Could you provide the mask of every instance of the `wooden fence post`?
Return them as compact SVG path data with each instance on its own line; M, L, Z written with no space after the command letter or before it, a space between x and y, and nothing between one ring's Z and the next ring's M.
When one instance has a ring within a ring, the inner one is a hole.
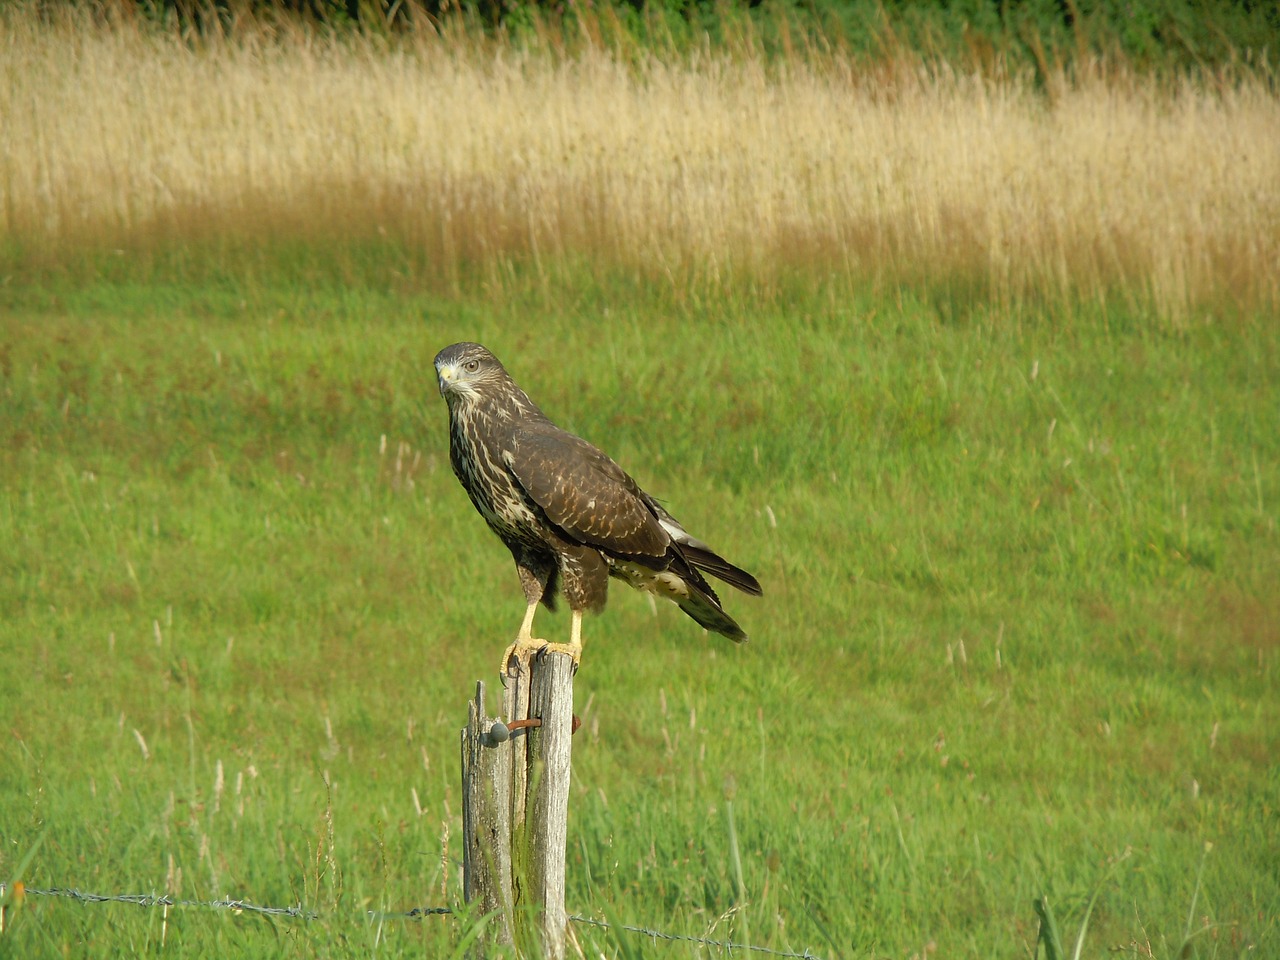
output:
M462 731L461 745L462 761L464 861L464 898L469 903L477 903L482 914L494 914L481 940L484 944L505 945L514 943L511 856L511 751L491 732L496 720L486 715L485 684L477 681L475 699L468 704L468 724Z
M483 944L528 944L532 938L527 926L536 916L541 955L557 960L564 956L567 916L564 902L568 796L569 792L572 725L573 665L569 655L557 652L521 661L516 675L508 679L502 702L506 721L485 716L484 683L478 683L476 699L469 704L469 723L462 733L463 816L464 824L464 897L487 913L496 912Z

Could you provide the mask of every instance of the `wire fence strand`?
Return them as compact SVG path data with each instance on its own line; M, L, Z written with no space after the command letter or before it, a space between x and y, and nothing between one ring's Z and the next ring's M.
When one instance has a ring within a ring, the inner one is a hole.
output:
M319 920L322 915L300 905L285 907L260 905L248 900L231 898L212 900L193 900L155 894L100 894L59 887L41 889L27 887L26 895L66 898L81 903L122 903L147 907L185 907L227 910L242 913L307 920ZM568 919L573 922L606 930L618 930L645 936L652 940L695 943L700 945L719 948L729 952L740 951L798 960L823 960L806 948L803 952L786 951L763 946L664 931L626 924L615 924L577 914L569 914ZM402 912L367 911L368 915L380 919L420 919L428 916L453 914L452 907L426 906Z
M262 906L249 901L230 898L208 901L204 901L174 898L166 895L144 894L104 894L88 893L69 888L36 889L27 887L26 895L62 897L83 903L119 902L141 906L186 907L225 909L234 911L311 920L319 918L319 914L307 910L300 906L288 907Z

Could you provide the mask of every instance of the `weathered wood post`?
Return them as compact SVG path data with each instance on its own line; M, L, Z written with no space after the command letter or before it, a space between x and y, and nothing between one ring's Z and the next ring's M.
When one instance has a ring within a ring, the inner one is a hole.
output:
M477 903L483 912L494 914L481 945L513 944L526 949L535 934L529 927L534 918L542 955L559 960L564 954L567 917L564 900L567 823L572 727L573 664L570 655L557 652L521 660L515 675L508 678L503 697L505 720L486 716L484 682L477 683L476 699L469 704L468 726L462 730L463 815L464 825L464 896L469 903Z
M496 945L513 943L513 904L511 898L511 752L505 745L504 727L499 727L500 738L493 735L495 720L487 715L484 682L476 684L476 697L468 706L468 725L462 732L463 831L464 839L464 897L468 903L477 903L483 915L492 914L483 942Z

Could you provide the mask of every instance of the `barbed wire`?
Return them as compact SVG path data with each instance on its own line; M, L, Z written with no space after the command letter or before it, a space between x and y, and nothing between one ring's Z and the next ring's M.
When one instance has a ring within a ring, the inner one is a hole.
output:
M43 889L27 887L25 893L32 896L60 897L83 903L104 903L115 902L148 907L189 907L211 909L223 909L254 914L308 920L320 919L320 914L299 906L283 907L260 905L244 899L193 900L154 894L105 894L89 893L71 888L55 888ZM608 930L620 930L648 937L652 940L687 942L724 949L731 953L735 951L751 952L796 960L823 960L806 948L803 952L784 951L762 946L684 934L673 933L627 924L615 924L577 914L569 914L570 921ZM450 907L427 906L414 908L405 912L366 911L369 916L381 919L420 919L427 916L454 914ZM0 883L0 894L5 888Z
M298 907L279 907L258 905L249 901L229 898L209 901L204 901L174 898L166 895L144 894L104 894L88 893L69 888L38 889L27 887L25 891L27 895L63 897L83 903L118 902L144 906L187 907L226 909L234 911L311 920L319 918L319 914Z

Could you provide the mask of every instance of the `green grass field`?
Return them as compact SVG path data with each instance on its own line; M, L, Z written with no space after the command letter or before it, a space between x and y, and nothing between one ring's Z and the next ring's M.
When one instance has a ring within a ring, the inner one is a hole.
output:
M781 67L744 54L629 65L598 51L530 56L472 41L402 50L285 35L203 50L122 26L48 25L6 13L0 40L0 585L0 883L304 908L314 919L28 895L5 908L0 957L440 957L464 953L478 920L462 909L458 735L476 679L489 679L524 610L512 559L475 513L448 467L446 417L430 358L459 338L485 342L554 419L607 450L697 535L760 577L766 597L724 596L753 641L738 648L617 584L608 611L586 622L569 830L568 910L607 921L830 958L1032 957L1046 896L1070 952L1087 913L1082 956L1230 958L1280 956L1280 340L1277 336L1277 98L1265 82L1167 88L1124 73L1043 94L1023 84L887 68L859 75L835 53ZM729 956L730 951L577 924L582 957ZM538 633L564 640L569 616L540 613ZM454 906L457 916L396 917L422 906Z
M430 356L463 335L487 341L552 415L610 450L697 532L761 576L767 598L731 601L754 641L741 649L705 636L676 610L615 586L610 610L587 624L570 829L569 910L681 933L721 935L826 956L957 956L1029 955L1037 930L1032 898L1047 892L1068 930L1099 883L1087 947L1172 958L1191 932L1193 956L1263 955L1277 948L1277 530L1276 338L1266 324L1203 325L1180 335L980 318L949 324L919 301L814 296L780 305L679 307L657 293L536 295L446 300L352 284L304 282L286 274L186 284L10 283L4 287L3 548L3 874L34 887L307 905L321 919L278 921L189 908L161 910L32 898L5 935L23 956L155 953L263 956L445 955L466 931L458 919L374 922L364 912L452 904L459 898L460 803L455 742L473 680L488 677L523 608L513 568L453 480ZM687 950L580 928L589 955L683 955ZM725 784L731 787L747 897L740 904L730 866ZM567 615L543 616L542 632L567 631ZM1213 843L1193 902L1203 845Z

